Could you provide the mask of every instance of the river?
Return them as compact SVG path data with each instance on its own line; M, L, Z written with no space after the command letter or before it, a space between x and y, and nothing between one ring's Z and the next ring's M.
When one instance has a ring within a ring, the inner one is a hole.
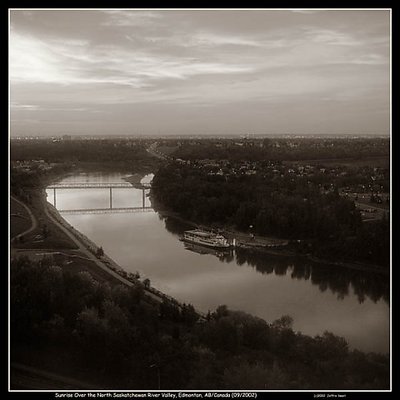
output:
M214 310L218 305L225 304L232 310L242 310L271 322L283 315L290 315L294 320L293 329L312 336L328 331L343 337L348 341L350 348L385 353L389 351L389 278L374 273L334 267L310 262L299 258L250 253L241 249L224 255L206 251L200 248L189 248L179 240L179 235L189 227L170 217L163 217L151 208L127 213L70 214L65 212L61 214L69 223L103 248L106 253L128 272L139 272L142 279L149 278L151 285L182 302L190 303L202 311ZM98 188L79 189L56 189L56 206L58 210L95 209L105 209L110 207L110 189ZM143 195L140 189L112 188L112 208L143 207ZM60 183L96 182L100 183L121 182L130 174L81 173L63 179ZM47 189L48 201L54 205L53 190ZM151 174L143 178L142 182L148 182L153 178ZM149 198L145 196L145 207L152 206Z

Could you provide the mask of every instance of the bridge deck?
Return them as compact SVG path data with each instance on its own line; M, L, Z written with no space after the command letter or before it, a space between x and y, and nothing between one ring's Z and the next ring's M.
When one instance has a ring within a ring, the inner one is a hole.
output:
M134 188L141 189L149 189L152 185L148 183L143 184L135 185L128 183L121 182L99 183L93 182L95 183L66 183L54 184L47 187L47 189L75 189L98 188L121 188L136 189Z

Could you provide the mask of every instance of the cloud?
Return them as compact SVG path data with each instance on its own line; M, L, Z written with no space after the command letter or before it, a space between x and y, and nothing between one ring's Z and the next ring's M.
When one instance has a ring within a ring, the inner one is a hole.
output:
M157 20L162 19L162 14L154 12L149 11L109 10L104 10L104 14L109 18L101 24L104 26L125 27L141 27L156 23Z
M119 85L126 85L138 88L147 87L154 84L154 80L167 78L176 79L186 79L193 76L251 72L253 68L245 63L229 63L204 61L195 57L177 57L132 50L121 46L100 45L94 47L86 40L74 40L66 41L51 39L46 42L33 37L12 32L11 37L10 65L12 82L36 82L66 84L93 83L107 83Z
M199 33L192 36L190 41L191 45L210 46L221 46L226 45L243 46L260 47L264 45L257 40L246 38L245 36L221 35L210 33Z
M214 109L237 110L239 104L261 104L267 107L292 107L294 101L326 104L362 103L367 94L370 102L376 101L382 111L385 106L389 67L389 41L386 14L371 12L367 13L327 12L300 9L284 11L217 11L153 11L115 10L75 12L52 11L48 12L37 10L26 13L15 11L11 12L10 67L12 109L14 114L44 115L47 110L80 119L85 112L107 113L110 123L117 118L107 111L107 106L129 105L157 112L168 105L189 108L201 112ZM226 118L218 121L217 126L231 123ZM255 118L262 119L261 105ZM123 118L117 122L123 126Z
M13 102L12 101L10 105L11 109L16 109L30 111L35 111L41 108L37 105L25 104L21 104Z
M306 34L308 38L318 43L322 43L327 45L346 46L359 46L363 44L363 41L357 40L353 37L345 32L341 32L327 29L315 29L311 28L306 31Z

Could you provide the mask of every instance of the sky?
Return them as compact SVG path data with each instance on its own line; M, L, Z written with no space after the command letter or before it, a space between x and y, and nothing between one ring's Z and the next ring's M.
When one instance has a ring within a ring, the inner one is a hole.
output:
M71 135L155 135L336 134L390 134L390 12L382 9L368 10L142 10L32 10L12 9L10 14L9 59L10 85L10 118L11 136L32 135L48 136Z

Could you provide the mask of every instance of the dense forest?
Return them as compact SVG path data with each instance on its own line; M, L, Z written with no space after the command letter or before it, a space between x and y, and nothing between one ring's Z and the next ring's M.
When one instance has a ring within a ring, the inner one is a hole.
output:
M76 139L68 141L43 140L25 140L21 141L15 140L11 141L10 157L11 161L27 161L41 159L48 163L64 163L68 164L91 163L101 163L105 166L111 163L114 170L121 166L125 166L129 168L135 168L139 167L144 168L158 165L158 161L147 153L146 148L146 142L138 140L124 140L112 139L94 140Z
M95 140L76 139L68 141L55 141L48 139L41 139L37 140L11 140L10 152L11 169L10 174L10 188L12 193L29 203L29 190L44 188L51 180L59 178L66 174L80 169L86 171L100 171L107 170L113 172L120 170L127 172L142 172L152 171L159 166L160 161L146 152L146 141L113 139Z
M389 389L389 356L350 350L345 340L328 332L312 338L293 331L291 318L287 315L271 323L244 313L229 310L223 305L207 316L206 321L200 322L189 305L180 310L172 303L151 304L145 298L143 288L139 285L129 288L118 285L99 284L87 273L74 274L56 265L50 258L36 263L22 257L11 262L11 360L17 362L22 348L24 360L41 356L43 369L57 355L54 371L92 382L102 388L113 389L261 389Z
M154 197L162 206L177 212L185 218L200 223L212 226L231 225L243 231L251 231L259 235L266 235L290 239L295 243L299 240L303 241L300 245L296 244L297 250L319 256L341 258L347 260L367 261L388 267L389 261L389 220L385 219L366 225L361 222L360 212L356 209L353 201L339 195L337 188L323 193L320 187L307 177L292 177L288 175L264 174L244 175L222 175L210 174L207 169L180 163L171 163L159 169L153 180L152 191Z

